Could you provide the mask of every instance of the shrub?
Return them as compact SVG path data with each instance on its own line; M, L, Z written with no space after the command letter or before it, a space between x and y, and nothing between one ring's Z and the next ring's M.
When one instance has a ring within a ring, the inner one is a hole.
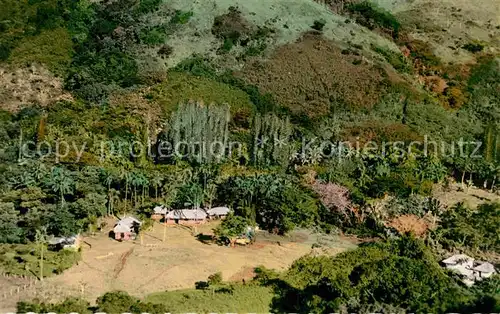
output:
M440 216L441 222L438 228L434 232L433 238L440 239L440 243L446 248L451 250L457 248L467 248L473 250L495 251L496 252L500 251L500 238L493 235L498 234L497 230L500 225L500 203L487 203L479 206L475 211L470 209L463 204L459 204L452 209L443 212Z
M394 69L400 72L407 73L412 73L413 71L413 67L410 60L407 59L403 54L394 52L388 49L382 47L376 46L375 46L371 48L376 52L382 55L386 60L390 64L394 67Z
M484 45L480 43L476 42L471 42L473 43L468 43L461 47L464 49L469 51L470 52L475 53L480 52L484 49Z
M227 238L229 239L240 235L244 233L246 229L249 225L249 221L245 218L241 216L237 216L233 214L229 214L214 230L214 234L219 238Z
M42 64L44 65L55 74L62 75L66 72L70 64L73 51L73 44L67 30L63 28L58 28L51 30L45 30L39 34L27 37L20 41L12 51L8 62L9 62L17 66L24 66L35 63Z
M187 102L191 100L203 102L205 104L210 104L223 105L228 104L232 113L236 113L242 110L244 111L248 110L253 111L253 106L249 96L243 90L205 77L196 76L184 73L176 72L170 72L167 77L166 81L156 86L150 95L152 99L156 100L162 106L164 111L168 114L176 110L179 104Z
M192 11L188 11L176 10L175 13L170 22L172 24L186 24L194 14Z
M325 25L326 25L326 21L323 19L319 19L321 20L315 20L312 26L310 27L318 31L322 31Z
M222 274L220 271L209 276L207 282L210 285L217 285L221 284L223 279L222 278Z
M364 2L350 4L347 8L351 13L355 13L360 15L362 17L357 21L361 24L367 27L372 28L376 26L388 29L391 29L393 37L397 38L400 30L401 26L400 22L389 12L379 7L375 4L367 1L362 1Z

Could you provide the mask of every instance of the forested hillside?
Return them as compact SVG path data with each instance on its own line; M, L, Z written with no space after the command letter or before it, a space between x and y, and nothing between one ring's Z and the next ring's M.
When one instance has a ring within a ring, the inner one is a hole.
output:
M249 286L230 288L246 297L247 289L256 289L271 311L300 312L369 311L434 312L499 311L498 275L471 288L463 285L458 277L441 269L437 261L458 251L497 265L500 261L500 100L499 9L492 0L473 8L465 2L327 0L261 1L65 0L0 0L0 272L41 277L60 274L78 260L79 253L51 252L41 257L49 237L93 233L100 229L104 218L133 215L151 224L152 209L157 205L172 209L228 206L235 213L223 221L216 233L240 233L248 224L282 237L298 227L330 234L353 235L376 242L338 256L308 256L296 261L288 271L277 273L263 268ZM119 311L187 311L191 308L170 308L159 296L140 301L123 294L101 296L94 310L85 300L67 300L66 305L20 304L19 311L111 311L120 303ZM461 203L446 205L435 198L436 192L458 190L467 194L476 187L489 195L476 207ZM237 311L252 311L252 304L240 304ZM225 293L224 298L240 300L235 294ZM212 311L202 306L195 311Z

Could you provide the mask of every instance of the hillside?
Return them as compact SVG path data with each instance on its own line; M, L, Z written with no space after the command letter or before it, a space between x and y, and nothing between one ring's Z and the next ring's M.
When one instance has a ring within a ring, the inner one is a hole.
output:
M145 312L190 311L209 312L211 295L218 310L297 312L498 312L498 281L500 206L500 7L497 0L266 0L0 0L0 272L7 282L2 291L6 309L21 312ZM459 252L491 264L491 278L469 287L437 263ZM82 245L74 252L59 248L62 242L77 238L81 235ZM131 226L119 224L130 215ZM258 296L253 303L246 299L255 292ZM214 206L225 214L212 214Z

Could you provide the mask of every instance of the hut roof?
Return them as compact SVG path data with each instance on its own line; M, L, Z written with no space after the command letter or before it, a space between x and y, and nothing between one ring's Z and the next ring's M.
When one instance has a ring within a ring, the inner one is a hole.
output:
M464 254L456 254L458 255L454 255L442 261L444 264L451 265L462 264L470 262L473 262L474 260L473 258L468 256Z
M208 215L227 215L231 210L227 207L215 207L207 210Z
M113 229L114 232L117 233L127 233L132 231L132 227L128 226L129 225L117 224Z
M496 271L494 265L488 262L482 262L481 264L473 268L473 270L478 271L484 273L495 273Z
M127 226L131 226L131 227L135 224L141 224L141 221L137 219L136 218L131 216L127 216L118 221L117 224L125 225Z
M165 215L168 211L168 209L164 206L156 206L153 210L154 214L158 214Z
M141 221L140 221L134 217L130 216L127 216L118 221L113 229L114 232L116 233L131 232L134 228L137 225L141 226Z
M197 220L201 220L207 218L207 214L204 210L200 209L182 209L178 210L173 210L167 213L166 216L167 219L180 219Z
M48 244L52 245L63 244L67 245L68 244L74 244L76 240L78 237L78 235L71 235L73 236L63 237L55 237L53 236L48 239Z

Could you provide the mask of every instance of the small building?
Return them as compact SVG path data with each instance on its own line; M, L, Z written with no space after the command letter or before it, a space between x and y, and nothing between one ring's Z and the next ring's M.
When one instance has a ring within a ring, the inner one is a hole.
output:
M151 217L154 220L159 221L167 214L169 210L164 206L156 206L153 210Z
M475 277L477 281L487 278L491 277L492 275L496 273L496 271L494 265L488 262L478 262L477 266L473 268L474 274Z
M207 219L207 214L204 210L200 209L181 209L177 210L172 210L168 212L165 216L165 224L181 224L185 225L200 224L205 223Z
M459 255L454 255L442 261L446 268L452 270L456 272L462 276L462 280L466 285L471 286L476 282L482 280L491 276L496 272L495 267L491 263L485 262L475 261L473 258L463 254L457 254Z
M116 223L113 229L114 238L119 241L135 239L139 231L140 225L141 227L141 222L137 219L133 217L129 216L123 218Z
M48 243L49 249L53 250L58 251L62 249L73 250L78 250L80 247L81 242L81 238L79 234L77 234L67 237L53 237L53 236L48 239Z
M213 207L215 208L211 208L206 211L208 215L211 219L222 219L226 217L231 211L228 207Z

